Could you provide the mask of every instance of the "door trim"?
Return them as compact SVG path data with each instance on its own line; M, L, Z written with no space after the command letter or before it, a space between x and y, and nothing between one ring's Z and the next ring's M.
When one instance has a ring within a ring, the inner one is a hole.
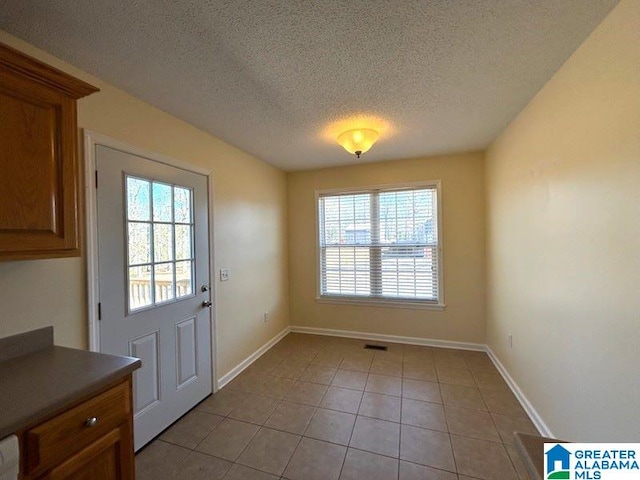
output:
M90 351L100 352L100 323L98 319L99 285L97 203L97 197L95 185L96 159L96 147L100 145L145 158L159 163L178 168L207 177L208 197L208 210L209 230L208 234L209 252L209 274L211 294L213 307L209 309L210 314L211 330L212 388L214 392L218 390L218 376L217 372L218 358L218 341L216 317L217 303L217 284L215 275L214 232L214 176L212 170L195 166L186 162L133 146L105 135L83 128L84 146L84 187L86 210L86 242L88 329L88 342Z

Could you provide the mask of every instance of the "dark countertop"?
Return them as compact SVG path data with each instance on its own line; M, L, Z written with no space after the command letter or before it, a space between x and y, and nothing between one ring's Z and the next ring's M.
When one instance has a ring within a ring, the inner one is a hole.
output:
M116 356L50 345L32 352L23 354L0 362L0 439L23 428L34 425L64 410L77 401L87 398L101 389L131 373L141 365L140 359Z
M545 437L516 432L514 433L515 441L515 446L531 479L534 480L543 480L544 476L544 443L568 443L566 441Z

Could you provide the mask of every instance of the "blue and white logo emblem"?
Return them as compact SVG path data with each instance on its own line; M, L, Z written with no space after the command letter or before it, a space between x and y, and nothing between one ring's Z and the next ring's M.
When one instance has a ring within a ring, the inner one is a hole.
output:
M627 480L640 479L640 444L588 443L544 443L544 480Z

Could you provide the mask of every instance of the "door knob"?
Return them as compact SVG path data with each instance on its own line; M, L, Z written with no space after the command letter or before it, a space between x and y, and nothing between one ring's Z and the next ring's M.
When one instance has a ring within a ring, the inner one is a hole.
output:
M202 303L202 307L205 308L210 308L212 306L212 302L210 301L203 301Z

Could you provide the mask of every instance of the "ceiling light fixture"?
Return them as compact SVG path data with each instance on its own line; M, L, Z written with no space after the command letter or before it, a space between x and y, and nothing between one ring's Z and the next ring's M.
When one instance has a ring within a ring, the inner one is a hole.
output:
M379 135L377 131L372 129L364 128L362 129L353 129L344 132L338 136L337 141L344 149L350 153L355 154L359 158L364 153L368 151L376 141Z

